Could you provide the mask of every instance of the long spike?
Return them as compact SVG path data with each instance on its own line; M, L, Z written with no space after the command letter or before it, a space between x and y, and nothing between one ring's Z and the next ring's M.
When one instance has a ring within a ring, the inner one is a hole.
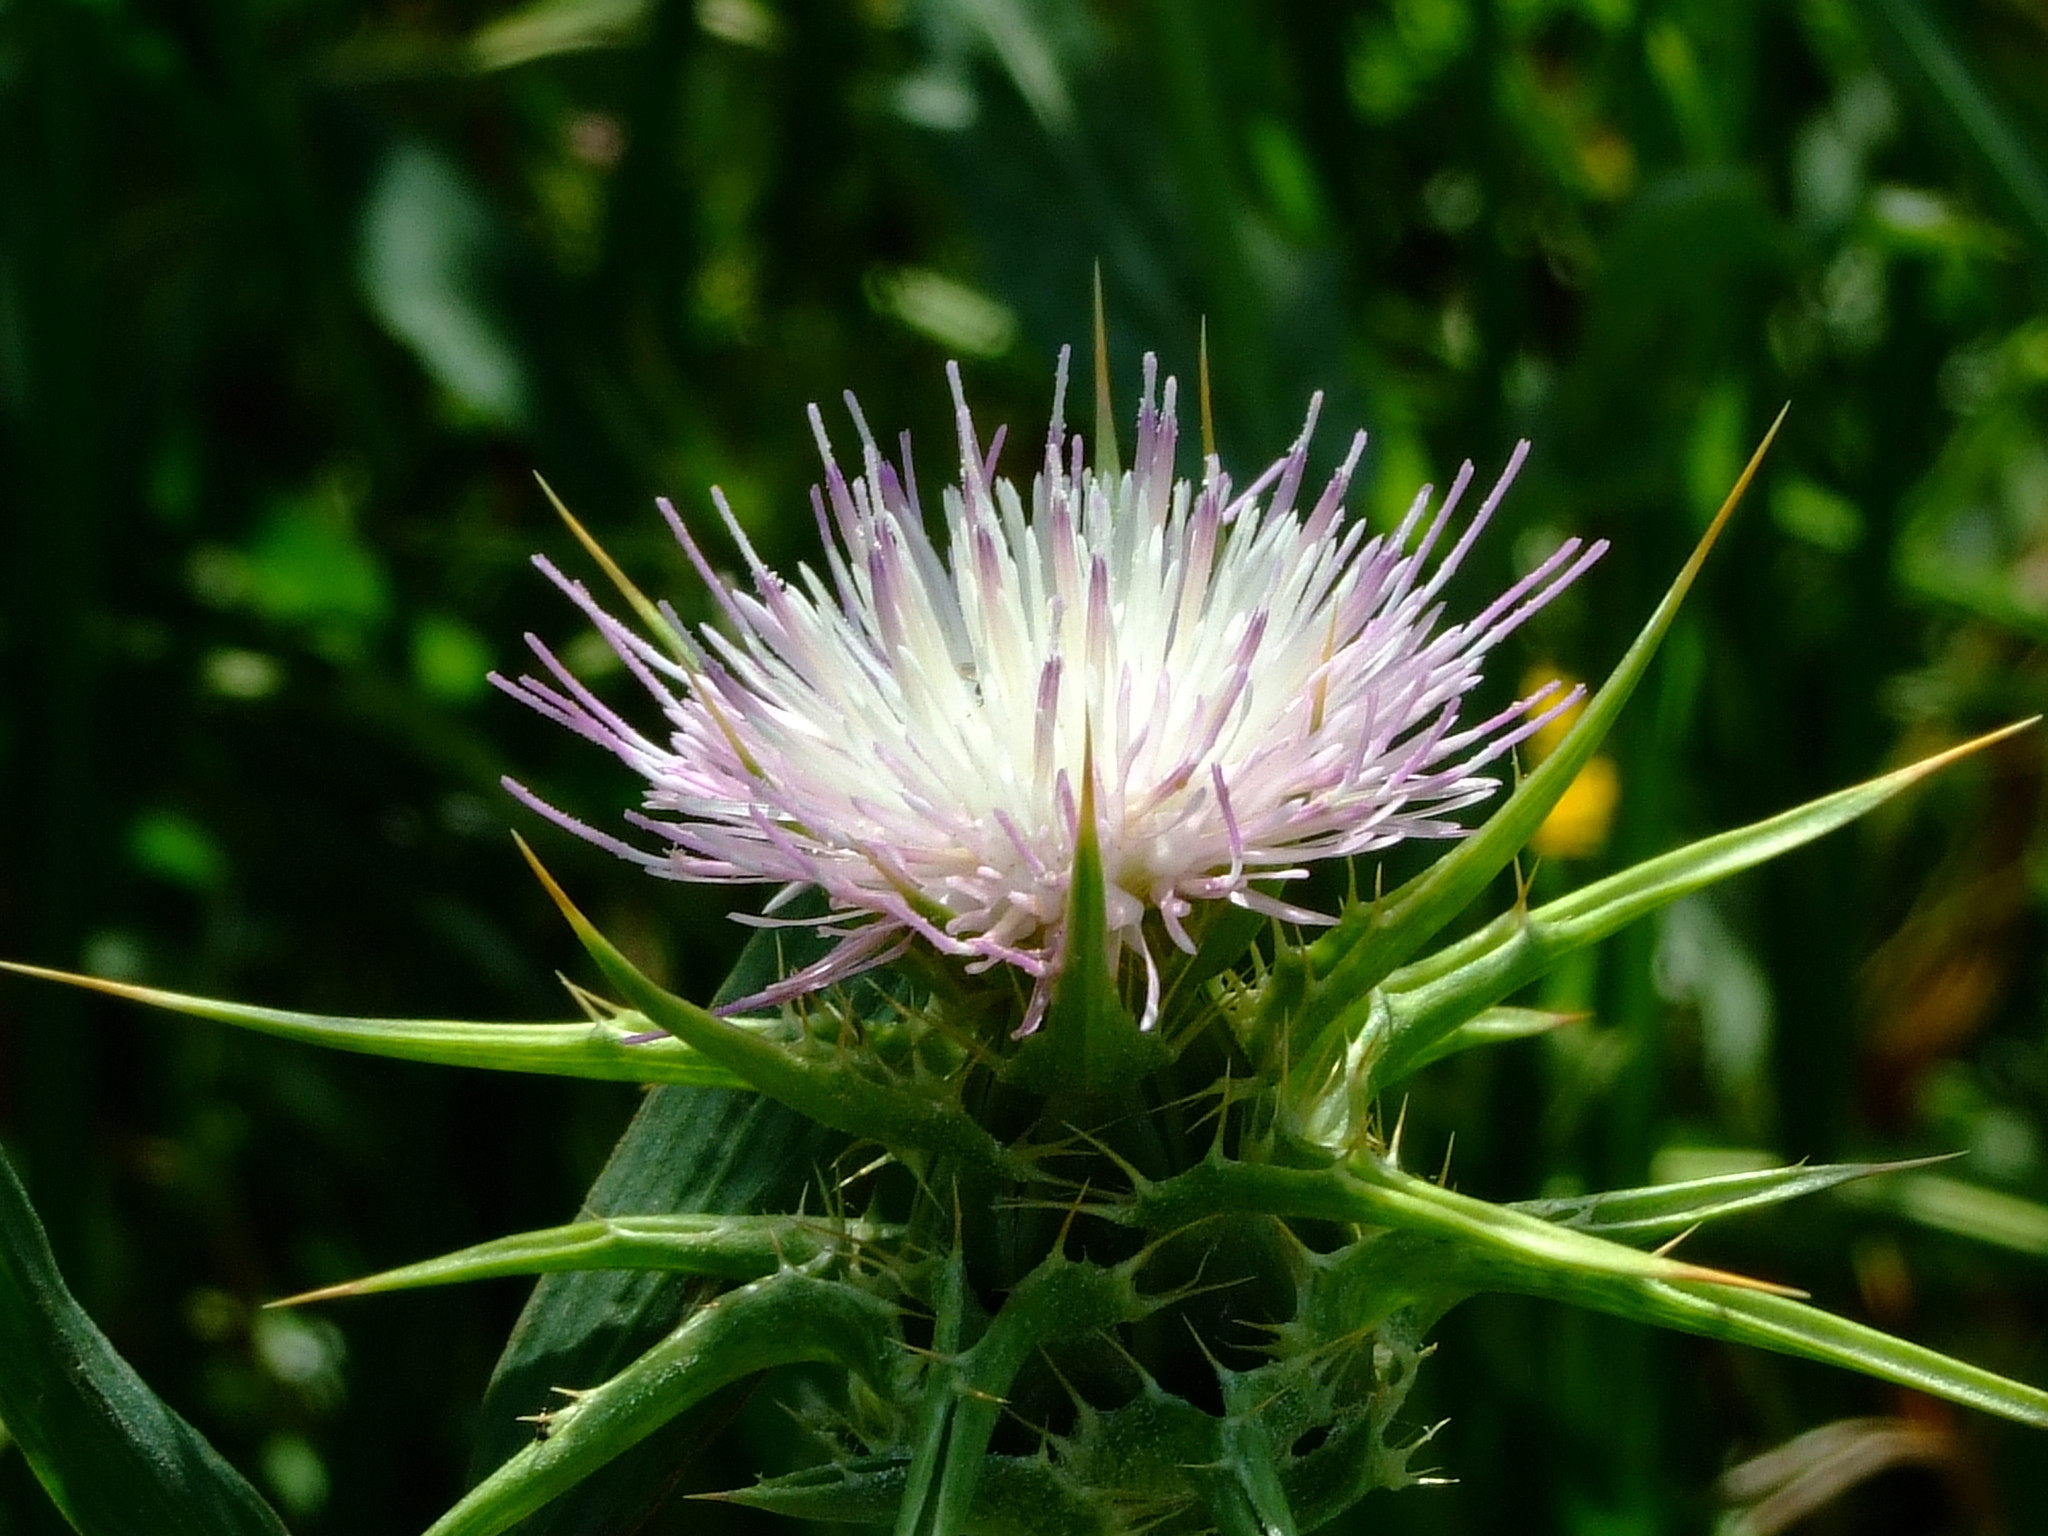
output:
M1781 409L1753 453L1681 572L1676 584L1681 589L1688 588L1707 558L1725 525L1742 499L1765 459L1791 408L1789 400Z
M1111 389L1105 305L1100 261L1094 267L1093 294L1095 409L1095 442L1093 446L1093 457L1097 471L1114 482L1121 472L1121 459L1116 436L1114 406Z
M1217 456L1217 451L1212 404L1212 389L1207 338L1207 320L1205 314L1200 321L1198 360L1199 395L1204 461L1214 461Z
M536 472L535 479L559 516L574 536L630 605L638 617L678 661L688 663L691 659L689 652L657 604L647 598L597 540L571 512L546 480Z

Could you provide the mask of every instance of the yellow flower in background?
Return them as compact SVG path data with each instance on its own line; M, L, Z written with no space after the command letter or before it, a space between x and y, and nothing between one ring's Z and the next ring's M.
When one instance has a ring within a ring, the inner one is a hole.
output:
M1620 777L1614 761L1603 753L1589 760L1532 838L1529 847L1540 857L1570 860L1590 857L1604 847L1620 795ZM1542 762L1563 742L1585 705L1582 691L1571 705L1544 722L1527 740L1532 761ZM1532 668L1523 679L1523 694L1550 683L1562 690L1577 687L1577 680L1547 664Z

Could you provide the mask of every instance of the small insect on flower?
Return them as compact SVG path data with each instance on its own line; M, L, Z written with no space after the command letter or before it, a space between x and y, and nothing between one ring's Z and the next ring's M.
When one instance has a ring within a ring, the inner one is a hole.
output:
M1426 485L1396 530L1378 536L1343 511L1365 433L1305 514L1298 507L1319 395L1293 448L1240 490L1211 454L1198 481L1176 478L1176 384L1147 356L1132 465L1119 473L1095 469L1062 418L1068 363L1062 354L1041 466L1026 490L996 473L1003 433L983 447L952 367L961 470L943 496L944 556L928 535L905 437L900 465L886 459L850 395L861 472L847 479L812 408L826 482L812 494L825 559L787 579L766 568L717 491L712 497L748 569L745 585L725 581L667 500L659 505L724 617L695 635L663 604L648 636L634 631L543 558L536 562L585 612L666 716L666 738L652 736L598 697L532 636L546 678L494 679L507 692L614 753L647 782L643 808L626 819L656 842L642 849L571 818L509 780L511 791L557 823L669 879L779 885L769 913L809 886L828 899L826 957L731 1005L732 1012L779 1004L925 946L976 971L1013 966L1030 982L1019 1034L1037 1027L1064 959L1069 891L1087 803L1103 872L1110 943L1143 970L1146 1027L1158 1013L1162 945L1193 952L1205 917L1226 902L1301 924L1328 921L1270 893L1310 863L1461 832L1453 816L1498 789L1489 767L1576 696L1554 684L1476 722L1463 715L1489 653L1603 553L1570 539L1470 619L1445 624L1442 590L1488 522L1528 451L1519 444L1492 491L1439 556L1474 470L1466 463L1439 505Z

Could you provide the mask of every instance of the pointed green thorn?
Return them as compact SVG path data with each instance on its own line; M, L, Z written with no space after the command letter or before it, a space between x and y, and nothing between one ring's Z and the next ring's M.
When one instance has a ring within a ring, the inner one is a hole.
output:
M747 1282L868 1241L897 1236L900 1229L867 1223L839 1224L803 1217L682 1214L659 1214L610 1217L512 1235L432 1259L272 1301L267 1306L281 1308L352 1297L493 1278L585 1270L657 1270Z
M746 1081L673 1037L631 1044L646 1025L635 1013L571 1023L503 1023L329 1016L229 1002L16 962L0 961L0 970L93 991L166 1011L205 1019L280 1038L358 1054L460 1067L610 1081L731 1088L748 1086Z
M1060 967L1042 1028L1018 1050L1010 1069L1015 1079L1064 1106L1103 1099L1131 1087L1161 1059L1162 1051L1148 1019L1141 1024L1122 1003L1114 941L1107 925L1106 879L1100 853L1091 736L1084 730L1077 836L1069 888Z
M1209 357L1207 320L1205 314L1200 323L1198 359L1199 399L1204 462L1214 462L1217 456L1212 397L1212 386Z
M1800 1165L1719 1175L1660 1186L1518 1202L1511 1208L1574 1228L1625 1241L1662 1239L1685 1233L1706 1222L1772 1206L1869 1178L1925 1168L1952 1160L1951 1155L1887 1162Z
M582 523L572 514L544 477L536 473L535 479L558 515L589 556L593 559L646 627L678 661L691 665L696 659L685 638L679 634L661 608L644 594Z
M1122 469L1116 431L1107 336L1106 315L1100 260L1093 271L1094 378L1095 390L1095 439L1092 456L1095 470L1114 484Z
M607 981L654 1026L668 1032L764 1094L833 1129L875 1141L895 1152L915 1150L955 1156L970 1164L1015 1177L1029 1176L1029 1163L990 1135L938 1084L877 1080L856 1055L826 1062L803 1059L792 1048L685 1001L653 983L581 913L522 838L514 836L521 853Z

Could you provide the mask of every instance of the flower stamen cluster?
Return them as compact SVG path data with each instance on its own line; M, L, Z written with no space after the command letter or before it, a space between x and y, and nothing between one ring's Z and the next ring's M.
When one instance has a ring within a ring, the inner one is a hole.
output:
M900 466L886 458L850 396L861 466L850 481L837 465L816 407L811 413L826 476L813 498L825 559L786 580L762 563L721 496L713 498L748 571L745 584L726 581L667 501L660 506L725 620L693 634L667 609L663 635L639 634L543 559L537 563L584 611L661 709L667 733L652 736L598 697L537 639L528 638L547 676L495 681L514 696L614 753L647 782L643 808L626 819L656 841L644 849L579 822L513 785L542 814L669 879L778 885L766 923L795 892L816 887L830 903L826 957L731 1005L754 1010L837 983L923 944L975 971L1012 966L1031 982L1023 1031L1035 1027L1064 960L1066 917L1084 799L1093 806L1112 942L1144 968L1148 1024L1159 1003L1159 939L1192 953L1204 904L1227 902L1299 924L1328 921L1271 893L1316 860L1371 853L1408 838L1457 836L1456 814L1499 788L1489 767L1572 698L1549 687L1473 723L1464 714L1490 652L1604 552L1569 539L1471 619L1444 624L1443 590L1491 518L1528 450L1525 442L1445 554L1437 555L1474 474L1467 462L1439 505L1425 486L1396 530L1377 536L1343 509L1366 438L1362 432L1307 512L1297 510L1320 396L1292 450L1240 490L1211 455L1198 483L1176 477L1176 385L1147 357L1132 466L1116 476L1089 467L1084 441L1064 426L1065 356L1040 467L1026 491L995 472L1003 435L982 446L953 368L960 477L943 495L944 555L929 537L905 439Z

